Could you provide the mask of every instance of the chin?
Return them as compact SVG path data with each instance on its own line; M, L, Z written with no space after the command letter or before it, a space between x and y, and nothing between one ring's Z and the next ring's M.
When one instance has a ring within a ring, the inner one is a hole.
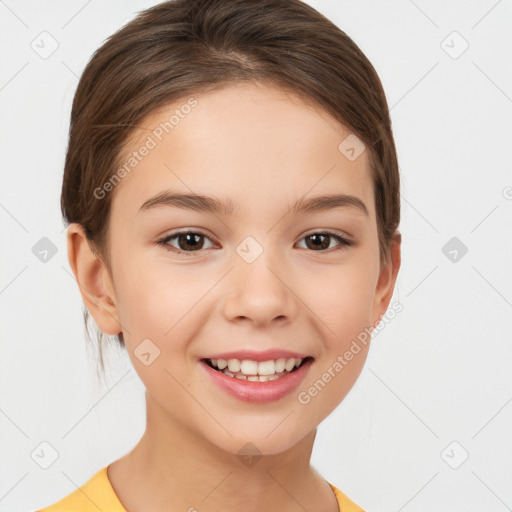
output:
M279 427L279 421L270 429L266 428L241 430L232 431L233 437L226 435L214 439L210 438L210 442L225 451L242 459L252 456L256 459L262 456L268 456L281 454L291 449L299 443L310 432L292 432L288 429Z

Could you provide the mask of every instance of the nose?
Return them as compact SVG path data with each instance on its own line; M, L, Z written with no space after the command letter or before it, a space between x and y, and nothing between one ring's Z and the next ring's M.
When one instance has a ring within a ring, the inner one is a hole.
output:
M291 321L297 313L298 309L297 298L293 291L293 279L290 273L283 270L283 265L278 263L275 258L271 259L264 251L252 264L242 260L237 261L226 283L226 289L224 294L223 313L227 320L234 322L250 322L259 327L279 323L285 324Z

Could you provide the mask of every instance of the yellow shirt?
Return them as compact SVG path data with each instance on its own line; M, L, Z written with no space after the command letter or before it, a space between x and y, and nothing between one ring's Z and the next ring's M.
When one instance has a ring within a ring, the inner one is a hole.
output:
M83 485L59 501L43 509L39 509L35 512L98 512L99 509L103 512L127 512L116 495L110 483L107 472L108 465L96 473ZM351 501L348 497L333 485L329 483L338 501L340 512L364 512L364 510Z

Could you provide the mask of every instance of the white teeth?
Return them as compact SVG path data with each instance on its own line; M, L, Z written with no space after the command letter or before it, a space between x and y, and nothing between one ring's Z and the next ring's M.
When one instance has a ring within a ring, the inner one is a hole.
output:
M219 359L210 359L212 366L218 369L226 375L243 380L264 382L274 380L279 378L299 367L303 360L300 358L282 358L275 360L269 360L260 362L251 360L239 360L234 358L229 360Z
M264 376L272 375L275 374L275 364L273 360L268 360L270 361L260 362L258 365L258 374Z
M231 359L229 360L228 361L228 368L230 372L236 372L240 371L241 364L239 360L235 359Z
M254 375L258 374L258 363L254 361L247 360L243 360L240 365L240 371L245 375Z
M290 371L294 369L295 365L295 358L290 358L292 359L288 359L285 366L285 369L290 372Z
M286 360L285 358L281 358L276 361L275 362L275 371L278 373L283 372L285 368L286 364Z

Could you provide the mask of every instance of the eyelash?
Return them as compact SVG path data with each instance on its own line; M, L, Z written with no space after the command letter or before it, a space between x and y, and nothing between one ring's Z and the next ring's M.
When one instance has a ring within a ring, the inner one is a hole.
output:
M194 253L201 252L201 250L195 251L184 251L170 245L168 242L173 239L185 234L194 234L202 236L209 239L209 237L201 232L190 230L185 230L174 233L162 239L157 241L157 245L162 247L171 252L179 254L184 254L188 256L193 256ZM338 241L339 245L333 248L317 251L311 251L320 253L327 252L332 252L340 250L344 250L355 245L355 242L337 233L329 231L317 231L304 236L301 240L316 235L325 235L330 236Z

